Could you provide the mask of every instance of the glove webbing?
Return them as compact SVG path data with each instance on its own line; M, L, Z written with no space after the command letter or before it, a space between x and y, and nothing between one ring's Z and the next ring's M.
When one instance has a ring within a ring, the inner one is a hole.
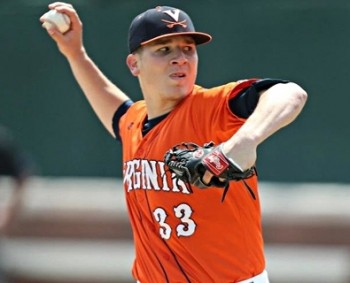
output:
M241 180L245 186L247 190L250 194L255 201L256 199L255 195L254 193L250 186L248 185L244 179ZM228 191L229 187L229 182L227 182L224 188L224 192L221 200L223 202Z

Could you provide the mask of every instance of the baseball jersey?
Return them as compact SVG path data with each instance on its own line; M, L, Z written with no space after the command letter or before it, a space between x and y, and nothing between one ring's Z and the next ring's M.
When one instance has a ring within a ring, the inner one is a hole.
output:
M124 187L128 211L133 233L135 248L135 259L132 271L134 278L142 283L169 282L235 282L249 278L262 272L265 266L261 225L260 205L256 175L246 180L254 195L255 200L242 181L230 182L230 186L224 201L221 201L223 189L212 187L205 189L197 188L173 177L164 164L164 153L176 144L184 142L193 142L200 145L212 141L216 144L226 141L241 127L245 120L234 115L229 108L229 100L243 89L251 85L255 80L239 81L209 89L195 86L191 94L187 96L160 122L145 135L142 134L142 129L147 117L146 105L143 100L134 103L119 120L119 134L123 147L123 169Z

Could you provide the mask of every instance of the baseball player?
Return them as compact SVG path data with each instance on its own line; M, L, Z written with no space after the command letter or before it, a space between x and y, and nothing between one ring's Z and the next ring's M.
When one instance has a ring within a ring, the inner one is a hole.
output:
M255 165L258 145L280 129L293 121L301 111L307 98L306 92L297 84L285 80L256 78L231 82L209 89L196 84L198 61L197 46L210 42L212 38L209 34L196 31L188 14L176 8L164 6L150 9L135 17L130 26L128 41L130 54L125 59L132 75L138 78L143 98L135 103L103 74L88 55L82 42L82 25L75 9L69 4L57 2L48 6L69 16L71 20L71 30L64 34L53 28L48 29L48 33L56 42L60 51L67 59L75 77L97 115L107 129L123 145L123 165L124 187L135 247L135 259L132 269L132 274L136 281L143 283L165 282L220 283L226 282L267 283L268 279L265 265L258 186ZM233 171L250 173L238 179L233 178ZM176 145L186 143L184 151L178 152ZM173 162L168 162L174 154L178 158ZM199 145L191 150L193 144Z
M14 223L21 209L23 202L24 189L32 175L36 174L36 165L30 156L19 147L9 129L1 125L0 126L0 178L5 177L10 178L10 183L12 187L10 197L8 202L0 212L0 233L3 234L10 232L12 224Z

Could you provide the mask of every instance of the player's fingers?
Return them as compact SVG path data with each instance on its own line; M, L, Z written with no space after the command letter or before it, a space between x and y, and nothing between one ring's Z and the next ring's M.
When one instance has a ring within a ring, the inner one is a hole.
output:
M47 6L51 9L54 9L61 6L72 7L74 7L70 4L65 2L54 2L50 4Z
M42 27L47 30L48 34L55 39L56 39L60 36L62 36L61 32L53 25L45 26L45 21L47 20L46 17L46 13L39 18L39 20L42 24Z
M82 23L75 9L71 6L59 6L55 8L56 11L62 13L66 14L70 19L71 23L71 29L77 30L75 29L80 29L82 25Z
M48 6L50 10L55 10L58 12L64 13L65 14L70 17L71 21L73 21L80 22L79 17L75 9L71 4L63 2L55 2L48 5Z
M51 37L52 38L58 43L62 41L64 36L57 28L53 27L48 28L46 29L43 25L41 26L47 30L47 32Z
M52 10L56 10L56 11L70 15L75 13L76 15L76 11L74 7L70 4L63 3L61 2L57 2L58 4L53 5L49 5L49 9Z
M211 172L207 170L204 174L202 178L202 182L206 184L208 184L212 181L211 180L214 176ZM227 179L223 178L219 178L219 181L223 182Z
M211 171L206 170L206 171L203 176L202 178L202 182L206 184L209 184L211 180L214 175L211 173L209 172Z
M62 13L68 16L70 20L70 31L76 31L79 33L81 33L82 29L82 23L75 9L70 5L56 5L49 8L53 8L50 10L55 10L60 13ZM39 20L43 23L44 23L45 19L45 14L41 16ZM50 35L55 33L55 30L50 30L49 33ZM56 3L60 3L62 2L58 2Z

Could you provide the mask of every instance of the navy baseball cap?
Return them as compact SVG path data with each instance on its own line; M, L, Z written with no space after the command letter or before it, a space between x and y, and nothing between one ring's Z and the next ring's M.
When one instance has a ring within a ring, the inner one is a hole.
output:
M128 37L128 44L130 53L134 52L139 47L158 39L171 36L180 35L188 35L192 37L197 45L206 43L211 41L212 37L209 34L201 32L196 32L191 19L184 11L170 6L160 6L146 11L135 17L130 26Z

